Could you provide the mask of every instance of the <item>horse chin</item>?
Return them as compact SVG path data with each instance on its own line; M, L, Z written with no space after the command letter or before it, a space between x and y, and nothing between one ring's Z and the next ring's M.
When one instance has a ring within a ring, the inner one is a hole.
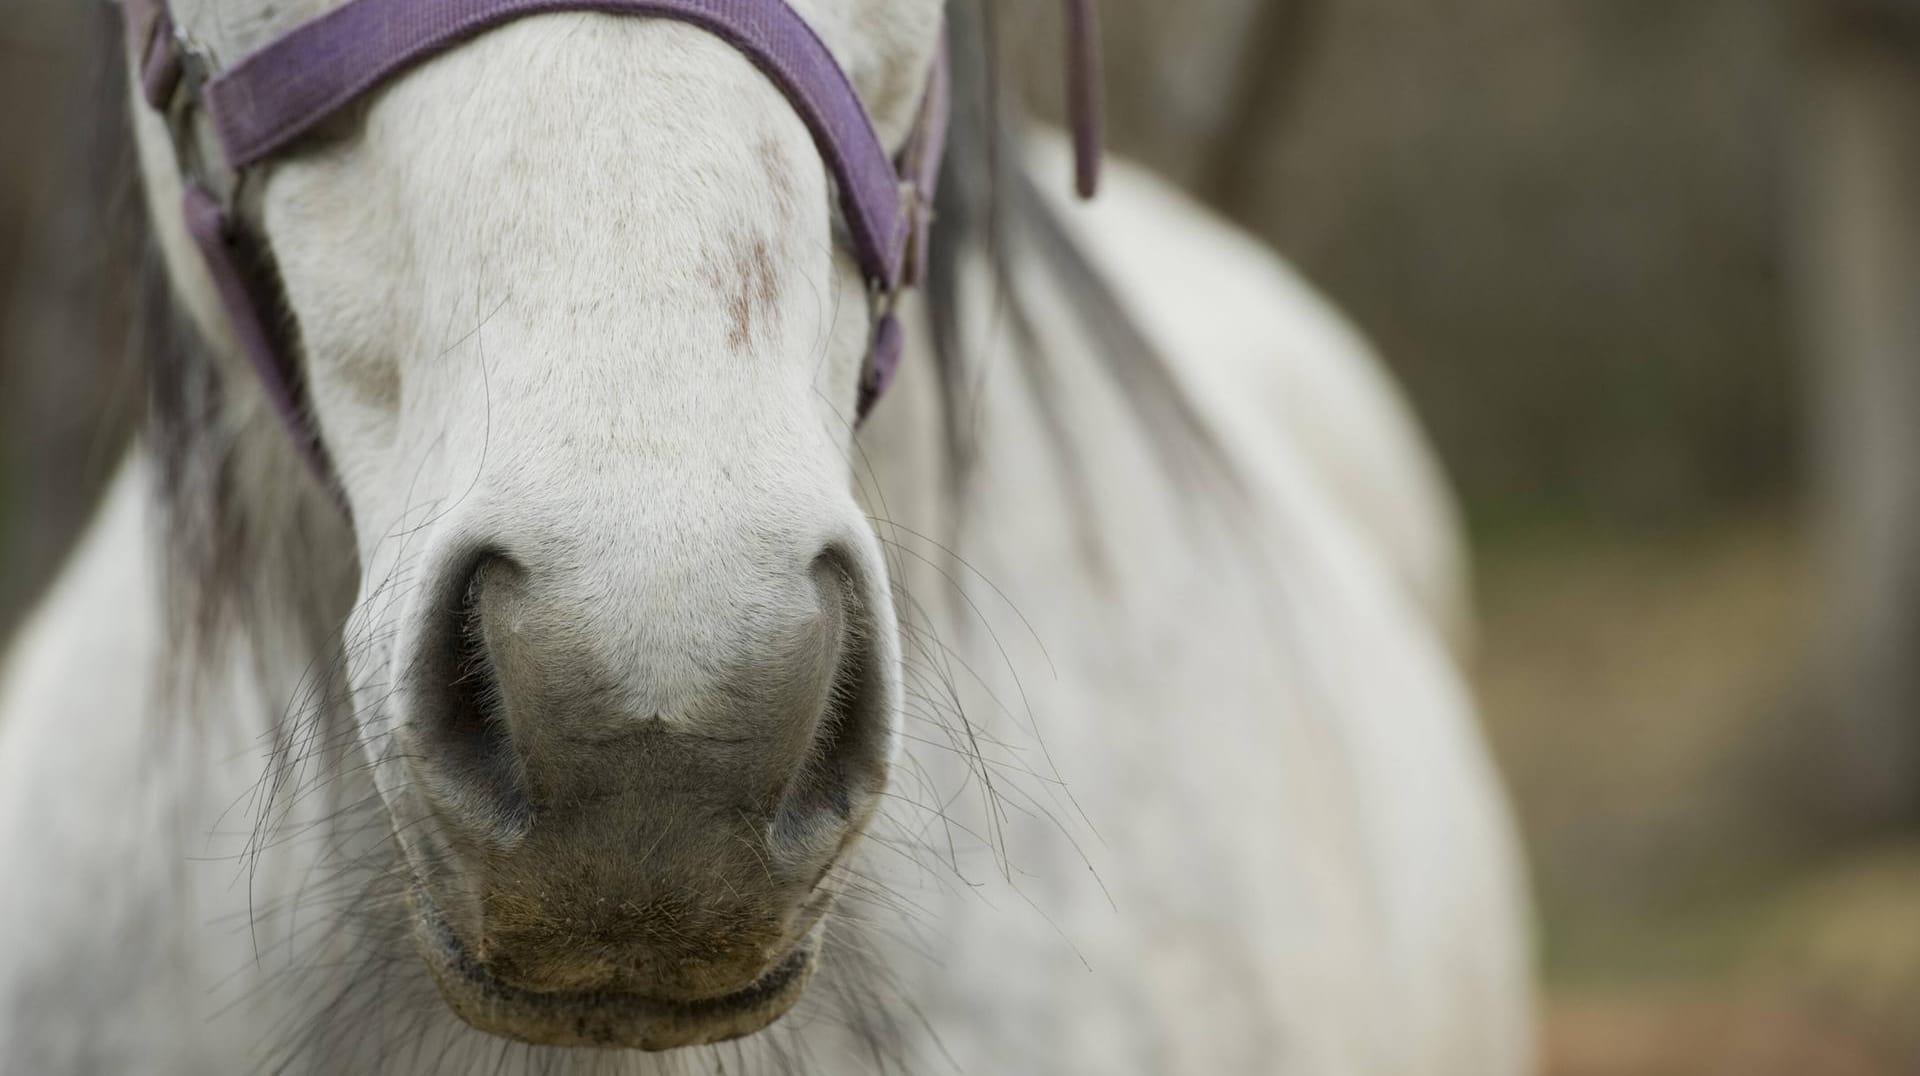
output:
M663 999L614 990L570 992L536 992L501 981L480 964L423 893L416 891L413 899L415 939L447 1006L464 1022L479 1031L541 1046L637 1049L652 1052L723 1042L756 1033L783 1017L802 997L815 969L820 930L818 926L752 984L723 996L690 1000Z

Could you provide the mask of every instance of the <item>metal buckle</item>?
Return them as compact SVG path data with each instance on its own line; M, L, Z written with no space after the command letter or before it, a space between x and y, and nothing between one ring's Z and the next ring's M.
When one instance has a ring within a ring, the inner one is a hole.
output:
M899 290L911 290L920 286L926 273L935 206L918 182L911 179L904 179L899 182L902 229L904 233L900 240L900 275Z
M938 215L935 202L927 196L923 189L916 185L911 234L907 253L906 272L908 276L907 287L918 288L926 284L933 244L933 231Z
M899 287L890 289L879 279L868 279L867 284L870 318L870 330L878 325L886 318L893 315L901 292L906 289Z
M217 159L219 153L208 145L201 122L203 107L203 89L218 69L210 52L169 19L155 31L170 34L172 57L177 73L161 113L168 130L177 169L186 185L198 185L219 201L224 209L231 210L237 198L241 175L225 168Z

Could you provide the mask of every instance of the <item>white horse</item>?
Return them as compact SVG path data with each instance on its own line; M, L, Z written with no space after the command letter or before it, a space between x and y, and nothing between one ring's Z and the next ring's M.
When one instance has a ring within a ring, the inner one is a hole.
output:
M1531 1066L1527 920L1511 828L1452 651L1467 622L1453 519L1425 447L1369 354L1337 317L1274 257L1150 177L1120 166L1092 208L1049 206L1016 171L983 168L996 126L981 112L976 11L953 7L960 118L931 286L906 308L910 346L898 387L857 434L849 422L869 316L815 147L786 100L734 50L685 24L577 13L520 19L411 71L268 173L254 212L275 254L313 408L350 512L310 476L250 373L177 217L179 183L160 120L136 108L135 133L159 249L187 333L149 332L154 416L65 570L13 646L0 687L0 1069L9 1073L444 1072L1517 1075ZM942 0L794 0L852 77L884 138L905 138L940 32ZM220 56L236 56L339 0L177 0L176 15ZM1027 162L1050 177L1066 166L1044 137Z

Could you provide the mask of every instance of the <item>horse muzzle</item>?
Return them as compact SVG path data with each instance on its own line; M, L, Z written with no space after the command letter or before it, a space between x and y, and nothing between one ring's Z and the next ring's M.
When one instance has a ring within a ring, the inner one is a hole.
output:
M443 998L455 1014L477 1030L536 1045L564 1047L621 1048L654 1052L721 1042L754 1034L783 1017L802 997L816 966L820 931L814 927L793 948L741 988L717 996L693 998L666 998L619 989L538 991L505 982L478 960L437 910L428 894L416 889L413 899L415 938Z
M881 589L846 548L761 561L793 565L742 584L760 603L737 620L713 612L699 620L708 647L651 628L660 618L632 615L686 586L656 587L642 573L593 577L601 591L624 584L627 602L592 602L565 572L584 558L526 556L454 543L403 647L401 720L392 764L405 770L403 841L415 883L412 900L414 937L449 1007L479 1030L538 1044L666 1049L748 1035L784 1015L805 990L844 860L876 807L890 761L896 676L879 648L870 602ZM733 563L712 578L741 580L748 568Z

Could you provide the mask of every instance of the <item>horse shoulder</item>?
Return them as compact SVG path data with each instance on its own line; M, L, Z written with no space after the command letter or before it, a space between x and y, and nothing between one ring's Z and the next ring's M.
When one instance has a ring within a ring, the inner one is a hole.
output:
M139 909L166 868L166 850L146 843L154 813L133 757L141 748L154 655L160 638L155 573L149 559L146 468L134 460L124 465L70 559L10 647L0 679L0 854L8 864L0 879L0 948L9 954L0 978L0 1068L9 1071L131 1071L150 1062L145 1045L188 1014L177 994L138 987L165 956L165 930L124 930L147 919Z
M1470 647L1472 615L1467 563L1457 512L1436 458L1385 365L1353 326L1287 263L1252 237L1147 170L1117 160L1110 162L1099 198L1087 205L1063 207L1063 217L1151 338L1173 360L1172 367L1242 466L1256 467L1284 452L1296 459L1360 538L1369 543L1459 654ZM1040 171L1049 175L1066 166L1066 147L1044 133L1032 142Z
M95 750L81 751L76 742L97 732L125 736L147 704L149 674L159 638L157 578L148 543L147 467L133 456L122 467L67 562L11 643L0 671L0 775L0 795L10 800L42 792L60 779L52 769L98 757Z
M257 729L236 727L232 691L195 693L196 706L182 706L188 687L173 664L150 461L137 448L128 454L68 560L0 663L0 862L0 951L0 1071L203 1072L232 1070L251 1033L210 1023L208 1015L251 983L230 974L249 965L251 943L266 934L242 929L252 891L235 883L246 818L232 813L259 775ZM237 662L231 680L245 684L249 667Z
M1387 1068L1437 1072L1516 1072L1526 1070L1528 951L1518 851L1496 773L1477 728L1459 662L1470 642L1465 554L1455 510L1432 452L1380 361L1337 312L1270 251L1152 176L1117 161L1098 202L1061 213L1100 271L1163 354L1230 459L1273 513L1254 517L1285 550L1272 596L1288 647L1267 680L1249 668L1245 699L1233 695L1231 670L1180 679L1186 701L1201 699L1217 734L1234 746L1202 764L1213 794L1249 806L1243 867L1263 840L1272 845L1265 874L1284 893L1310 878L1345 878L1380 915L1381 935L1357 931L1350 946L1399 969L1399 977L1371 982L1356 974L1344 999L1313 974L1279 1011L1312 1014L1330 1024L1362 1007L1369 990L1382 1010L1397 1006L1409 1022L1404 1035L1374 1045L1415 1051ZM1263 781L1226 777L1236 755L1272 758L1268 784L1288 787L1301 801L1254 809ZM1327 943L1325 969L1346 966L1324 927L1311 939L1283 921L1268 926L1277 946ZM1280 750L1264 755L1255 745L1263 718L1290 730ZM1205 636L1228 642L1225 605L1208 609ZM1060 146L1043 138L1037 150L1047 175L1065 165ZM1315 865L1309 858L1339 847L1347 859ZM1109 729L1122 720L1117 701L1100 718ZM1268 836L1292 824L1301 827L1292 843ZM1180 754L1205 756L1204 745L1188 739ZM1335 1054L1356 1040L1329 1038ZM1340 906L1331 892L1316 908ZM1298 1047L1312 1037L1294 1027Z

